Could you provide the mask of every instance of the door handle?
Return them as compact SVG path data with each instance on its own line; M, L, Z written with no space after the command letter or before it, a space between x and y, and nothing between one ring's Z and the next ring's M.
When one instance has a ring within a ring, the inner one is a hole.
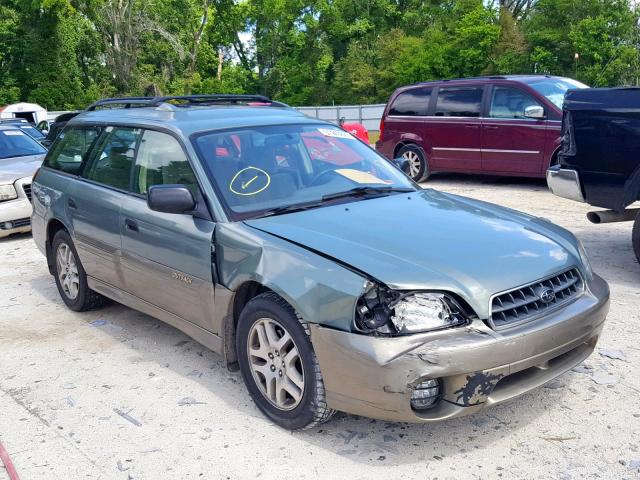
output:
M479 125L465 125L465 128L478 129L479 127Z
M137 232L138 230L138 223L130 219L125 219L125 226L128 230Z
M69 208L73 209L77 209L77 206L75 202L72 198L68 198L67 200L67 204Z
M485 128L493 130L496 130L500 127L493 125L485 125Z

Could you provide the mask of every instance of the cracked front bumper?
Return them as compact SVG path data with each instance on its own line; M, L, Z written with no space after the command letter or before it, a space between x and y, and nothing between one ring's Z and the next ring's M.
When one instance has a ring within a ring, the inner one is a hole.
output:
M391 421L430 422L470 414L487 406L501 403L548 382L585 360L592 352L600 335L609 306L609 288L604 280L596 275L579 299L549 315L509 329L494 332L480 319L465 327L400 337L374 337L335 330L311 324L311 339L320 364L329 406L334 409L354 414ZM413 388L426 379L440 379L442 397L435 407L415 412L409 405Z

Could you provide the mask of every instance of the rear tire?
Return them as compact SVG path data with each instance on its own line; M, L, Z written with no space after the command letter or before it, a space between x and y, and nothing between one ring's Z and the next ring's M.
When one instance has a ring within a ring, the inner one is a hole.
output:
M54 276L59 293L62 299L69 309L80 312L92 309L105 304L106 298L90 289L87 283L87 276L81 263L70 235L65 230L59 230L55 235L53 239L51 251L53 256Z
M327 407L324 385L318 362L311 343L308 326L296 313L292 307L278 295L272 292L266 292L251 299L241 312L236 335L236 345L240 370L245 384L256 406L272 421L285 429L296 430L311 428L330 419L334 411Z
M410 144L402 147L398 152L398 156L405 158L409 163L409 175L414 181L418 182L426 180L429 177L430 173L426 157L422 149L416 145Z
M640 213L638 213L635 218L632 230L632 241L633 249L637 260L640 264Z

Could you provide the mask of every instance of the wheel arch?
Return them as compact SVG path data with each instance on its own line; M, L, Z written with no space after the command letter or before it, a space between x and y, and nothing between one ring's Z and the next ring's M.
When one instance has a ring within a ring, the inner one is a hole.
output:
M417 148L420 149L425 158L427 158L426 152L425 151L423 147L419 144L417 140L409 139L405 139L407 140L401 140L394 148L393 154L393 158L397 158L399 152L403 147L408 146L412 146Z
M50 274L54 275L54 264L52 248L52 243L54 237L58 231L63 230L70 234L69 229L65 226L63 222L56 218L52 218L48 223L46 228L46 232L45 245L47 263Z

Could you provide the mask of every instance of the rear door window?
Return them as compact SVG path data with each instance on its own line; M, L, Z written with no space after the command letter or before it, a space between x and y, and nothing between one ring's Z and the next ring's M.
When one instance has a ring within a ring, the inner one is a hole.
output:
M138 144L142 134L142 130L137 128L121 127L107 127L107 134L98 149L93 161L84 175L88 179L122 190L129 190L131 171L134 161Z
M483 91L483 87L448 87L439 89L435 113L436 116L453 117L479 117L480 115Z
M427 114L431 92L431 88L416 88L400 93L395 99L389 111L389 115L394 116L426 116Z
M102 127L93 126L83 127L78 126L70 128L61 133L58 140L54 145L44 163L45 166L56 170L74 174L79 173L82 164L87 158L89 152L93 144L101 133Z

